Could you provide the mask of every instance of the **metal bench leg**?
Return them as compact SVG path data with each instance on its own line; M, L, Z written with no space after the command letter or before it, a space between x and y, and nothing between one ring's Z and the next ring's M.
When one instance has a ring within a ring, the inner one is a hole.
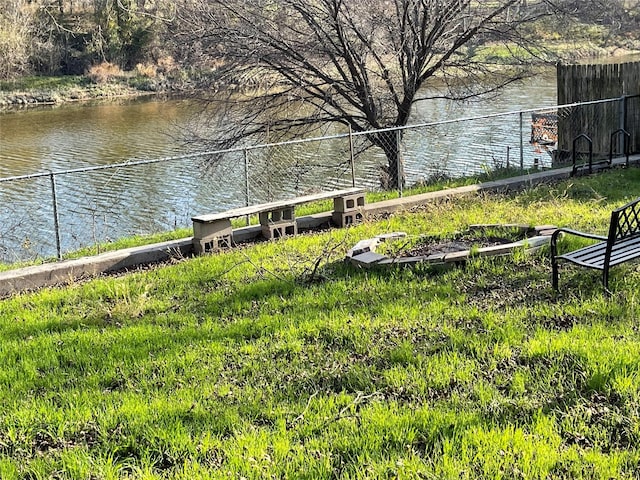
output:
M605 266L604 270L603 271L603 286L605 295L608 297L612 294L611 293L608 287L608 276L609 272L607 267Z
M552 288L558 293L558 275L557 248L557 244L558 238L560 234L560 230L556 230L551 234L550 245L550 255L552 266Z
M559 281L558 263L557 262L554 257L553 259L552 257L552 287L556 292L559 291L558 285Z

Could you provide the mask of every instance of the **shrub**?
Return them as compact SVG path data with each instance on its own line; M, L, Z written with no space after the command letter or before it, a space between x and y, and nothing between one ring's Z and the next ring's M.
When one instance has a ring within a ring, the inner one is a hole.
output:
M178 69L178 65L175 60L172 56L163 56L157 60L158 70L166 74L174 71Z
M135 69L136 75L138 76L150 78L154 78L157 76L158 70L156 66L151 64L145 63L137 63Z
M117 77L123 76L124 72L117 65L107 62L102 62L102 63L92 66L87 73L87 77L94 83L106 83L111 80Z

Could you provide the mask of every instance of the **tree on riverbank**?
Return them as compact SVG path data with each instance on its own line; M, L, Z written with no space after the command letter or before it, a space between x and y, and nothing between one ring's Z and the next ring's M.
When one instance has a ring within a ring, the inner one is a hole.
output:
M311 132L329 124L341 124L355 132L380 131L366 136L370 145L382 149L388 161L384 168L387 186L393 189L404 181L399 156L402 126L408 124L415 103L437 97L467 99L492 92L526 74L533 53L520 28L551 11L547 2L528 2L528 7L520 0L504 0L496 2L475 2L468 0L320 0L313 2L298 0L251 2L220 0L197 0L182 8L182 21L193 49L191 60L213 67L212 83L235 86L246 95L219 100L218 108L225 108L213 143L218 149L235 146L250 138L264 140L267 131L271 141ZM498 67L487 61L490 51L509 56L509 67Z

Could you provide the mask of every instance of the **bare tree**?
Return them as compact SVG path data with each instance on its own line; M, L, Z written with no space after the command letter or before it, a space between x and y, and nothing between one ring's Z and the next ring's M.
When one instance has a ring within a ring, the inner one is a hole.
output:
M549 13L550 4L542 1L502 0L489 2L466 0L259 0L255 1L205 0L185 0L182 7L183 42L191 48L191 60L212 68L212 83L226 86L229 97L214 96L223 112L212 143L216 148L229 148L255 137L277 140L292 134L308 134L328 124L340 124L357 132L380 131L366 136L371 145L382 149L388 161L389 187L394 188L404 181L403 175L397 175L400 134L392 129L406 125L416 102L438 97L465 99L492 92L526 74L527 45L519 30L535 17ZM509 66L488 64L478 52L489 47L510 53Z

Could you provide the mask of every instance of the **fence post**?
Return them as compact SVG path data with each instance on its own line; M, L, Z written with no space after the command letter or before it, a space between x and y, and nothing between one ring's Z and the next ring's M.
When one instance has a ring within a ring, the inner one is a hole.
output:
M62 258L60 232L58 211L57 198L56 186L54 173L50 170L50 179L52 195L53 212L54 226L56 242L57 257L60 261Z
M401 131L399 128L396 132L396 136L397 162L397 173L396 171L399 198L403 198L403 185L404 181L403 168L403 162L401 144Z
M620 99L619 128L626 132L627 131L626 127L627 107L627 96L623 95ZM625 154L624 147L626 140L623 135L619 135L618 146L618 152Z
M244 150L244 163L245 185L245 206L249 207L250 203L249 182L249 157L248 150L246 147ZM248 215L246 218L246 223L247 227L250 223L250 219Z
M351 125L349 125L349 138L350 160L351 171L352 183L352 187L356 187L355 172L355 164L353 137L353 131Z
M519 113L520 135L520 169L522 174L524 171L524 149L523 130L524 126L523 119L523 113L521 110Z

